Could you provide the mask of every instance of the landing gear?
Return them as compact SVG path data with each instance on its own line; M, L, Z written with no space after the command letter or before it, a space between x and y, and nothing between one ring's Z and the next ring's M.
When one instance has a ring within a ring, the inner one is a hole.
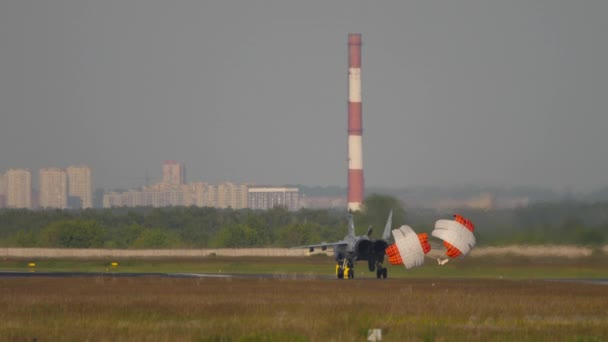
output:
M383 268L381 267L377 269L376 273L377 279L382 279L380 278L386 279L387 277L387 268Z
M336 275L337 279L343 279L344 277L344 269L339 266L341 265L336 265Z
M386 279L387 277L387 268L384 268L382 264L383 263L377 262L376 265L376 273L377 279Z
M345 278L350 279L354 279L355 275L354 274L354 263L350 261L347 259L340 259L342 260L338 260L336 267L336 275L337 279L343 279Z

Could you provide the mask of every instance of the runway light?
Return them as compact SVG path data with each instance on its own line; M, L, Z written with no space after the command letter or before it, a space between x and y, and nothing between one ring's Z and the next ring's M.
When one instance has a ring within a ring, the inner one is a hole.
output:
M28 265L30 272L35 272L35 268L36 264L34 262L30 262L29 264L28 262Z
M111 264L112 268L115 268L119 266L120 265L116 262L112 262Z

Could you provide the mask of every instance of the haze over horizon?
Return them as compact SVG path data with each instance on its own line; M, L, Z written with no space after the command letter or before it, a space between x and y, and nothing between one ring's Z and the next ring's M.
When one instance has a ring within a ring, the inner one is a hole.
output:
M197 1L123 0L93 1L71 0L26 1L0 1L0 173L10 168L31 168L35 179L39 168L86 164L93 169L94 186L108 189L142 186L147 171L152 181L159 180L164 160L184 161L189 181L347 186L347 33L362 33L363 162L367 187L406 187L424 185L540 186L558 190L591 191L608 185L608 133L608 6L608 1L594 0L576 2L555 0L505 1L368 2L364 1Z

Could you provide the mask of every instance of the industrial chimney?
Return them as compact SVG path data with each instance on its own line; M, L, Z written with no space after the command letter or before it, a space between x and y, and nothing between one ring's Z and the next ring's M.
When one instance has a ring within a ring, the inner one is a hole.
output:
M362 43L361 34L349 34L348 39L348 58L349 62L348 77L348 199L348 210L353 211L361 211L364 195L363 160L362 159L362 114L361 91L361 45Z

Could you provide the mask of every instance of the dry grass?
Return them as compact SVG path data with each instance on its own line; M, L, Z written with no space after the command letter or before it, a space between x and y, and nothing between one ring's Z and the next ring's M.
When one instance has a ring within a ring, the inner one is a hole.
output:
M88 277L84 278L0 278L0 340L42 340L105 341L128 340L165 341L185 340L222 341L311 341L328 340L343 341L364 340L368 328L382 328L384 341L525 340L604 340L608 338L608 288L603 285L524 280L390 279L386 280L360 279L349 281L311 279L306 280L242 278L208 278L196 279L145 277L139 278Z

